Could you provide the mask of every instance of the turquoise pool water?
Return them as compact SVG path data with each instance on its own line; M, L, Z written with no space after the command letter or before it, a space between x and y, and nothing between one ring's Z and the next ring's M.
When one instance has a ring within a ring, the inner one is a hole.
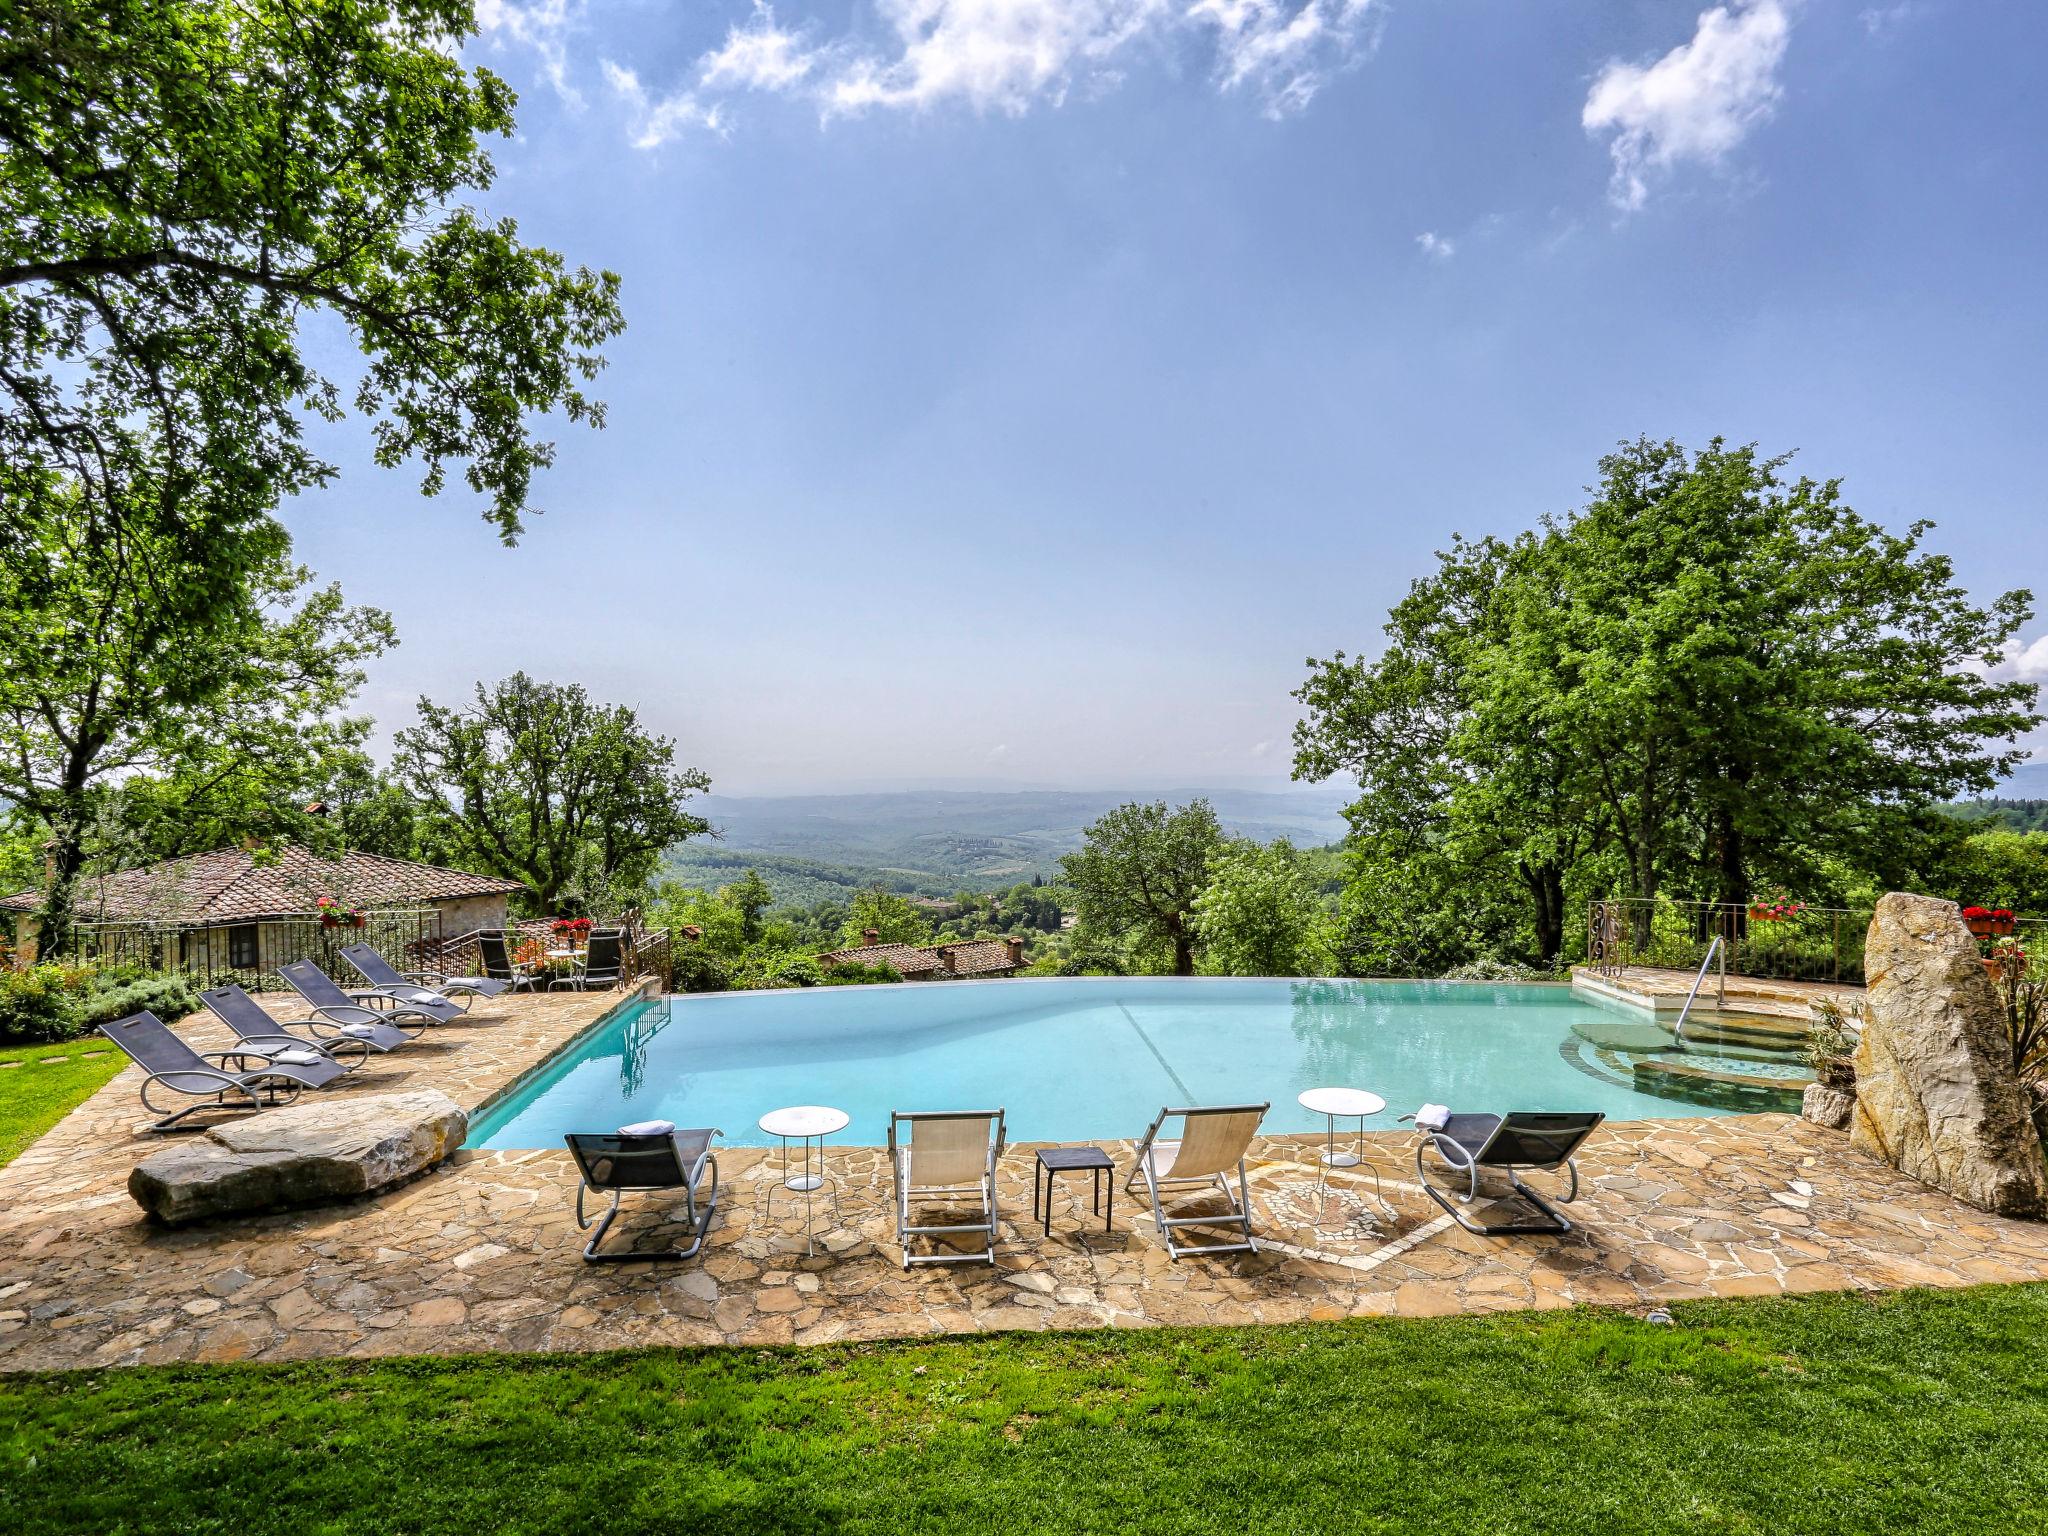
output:
M470 1147L559 1147L563 1135L655 1118L724 1129L729 1144L766 1145L756 1121L777 1106L820 1103L846 1110L852 1121L837 1143L881 1144L891 1110L1005 1107L1013 1141L1135 1138L1163 1105L1271 1100L1270 1130L1320 1130L1324 1122L1295 1103L1301 1090L1326 1084L1369 1088L1389 1101L1380 1128L1429 1099L1464 1110L1597 1108L1618 1119L1726 1111L1636 1091L1625 1068L1610 1071L1616 1015L1553 985L1144 978L919 984L684 996L635 1007L600 1028L473 1123Z

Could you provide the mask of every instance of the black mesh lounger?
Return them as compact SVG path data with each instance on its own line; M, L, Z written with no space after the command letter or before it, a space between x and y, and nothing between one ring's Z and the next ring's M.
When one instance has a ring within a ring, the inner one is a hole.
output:
M99 1031L148 1073L139 1091L145 1110L160 1117L149 1128L166 1131L187 1115L212 1107L258 1109L292 1101L303 1088L318 1088L345 1075L347 1069L312 1045L301 1045L309 1060L281 1060L251 1052L230 1051L201 1054L169 1029L153 1012L145 1011L99 1026ZM152 1091L177 1093L203 1100L167 1114L172 1101L154 1102Z
M570 974L551 982L550 990L556 987L568 987L581 991L596 987L607 990L618 985L623 971L623 930L599 930L590 933L582 960Z
M1600 1112L1516 1112L1503 1116L1487 1114L1451 1114L1442 1128L1425 1128L1416 1155L1417 1174L1425 1192L1468 1231L1481 1235L1560 1233L1571 1231L1572 1223L1544 1196L1521 1181L1518 1171L1548 1171L1562 1167L1570 1173L1570 1189L1556 1199L1569 1204L1578 1196L1579 1178L1573 1155L1605 1118ZM1478 1196L1481 1171L1487 1169L1504 1171L1515 1193L1541 1214L1526 1220L1492 1224L1474 1223L1459 1208ZM1468 1189L1453 1202L1429 1180L1424 1156L1431 1151L1467 1180Z
M539 990L539 978L531 972L519 968L512 961L504 932L478 934L479 953L487 979L502 984L500 989L514 992Z
M398 972L382 954L365 942L343 947L338 953L373 987L414 1000L454 1003L466 1011L466 1005L456 1002L459 996L495 996L507 990L508 983L486 977L454 976L435 971Z
M718 1204L718 1170L710 1143L723 1132L710 1127L641 1135L572 1133L564 1138L581 1174L576 1200L577 1227L588 1230L594 1220L596 1229L582 1253L587 1262L616 1262L661 1259L689 1259L699 1253ZM656 1251L623 1249L605 1254L598 1249L618 1214L623 1190L683 1190L692 1239L687 1247ZM583 1201L587 1191L608 1192L611 1202L601 1214L587 1217ZM700 1192L708 1181L708 1193L700 1200Z
M273 1048L281 1044L308 1044L326 1051L351 1068L361 1065L372 1050L382 1053L408 1042L413 1036L382 1022L339 1022L316 1015L306 1020L276 1020L239 985L230 984L200 992L203 1004L249 1046ZM304 1030L304 1036L293 1035L294 1030Z
M402 1028L410 1021L413 1025L410 1034L429 1024L445 1023L460 1016L462 1009L447 1001L413 1001L379 989L345 991L311 960L299 960L282 965L277 969L285 981L320 1015L338 1022L387 1022Z

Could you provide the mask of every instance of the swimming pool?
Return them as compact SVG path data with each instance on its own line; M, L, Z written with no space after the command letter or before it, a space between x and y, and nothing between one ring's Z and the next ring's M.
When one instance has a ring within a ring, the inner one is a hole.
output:
M1389 1102L1378 1129L1429 1099L1466 1110L1598 1109L1617 1119L1720 1113L1764 1104L1678 1102L1637 1089L1636 1059L1671 1054L1658 1029L1584 1000L1558 984L1142 978L1092 978L909 984L682 996L630 1006L474 1120L469 1147L558 1148L566 1131L602 1131L647 1118L723 1128L732 1145L771 1144L756 1123L769 1109L802 1103L837 1106L852 1117L838 1143L881 1144L891 1109L1005 1108L1014 1141L1106 1139L1138 1136L1161 1106L1270 1100L1269 1131L1321 1130L1325 1122L1295 1103L1301 1090L1326 1084L1368 1088Z

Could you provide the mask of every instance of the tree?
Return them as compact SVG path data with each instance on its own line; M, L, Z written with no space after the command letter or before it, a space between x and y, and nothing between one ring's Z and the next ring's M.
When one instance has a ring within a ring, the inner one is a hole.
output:
M1170 945L1175 975L1194 975L1197 937L1192 925L1193 905L1207 883L1209 859L1222 847L1223 835L1212 807L1203 798L1172 811L1162 802L1121 805L1085 829L1082 849L1061 859L1067 883L1074 889L1079 925L1098 934Z
M594 703L582 686L538 682L522 672L491 687L478 683L470 709L444 708L422 697L418 725L396 733L394 770L426 807L426 831L471 867L525 883L536 911L553 914L570 886L634 889L646 885L663 850L709 826L685 808L690 795L710 787L706 775L674 767L674 742L642 731L632 708Z
M838 938L841 946L851 948L873 943L920 945L930 941L932 931L929 917L906 897L888 891L878 884L855 892ZM878 935L872 939L865 936L871 929Z
M551 410L600 425L603 409L579 388L603 363L596 349L622 328L615 275L575 269L460 202L495 177L485 140L512 134L515 96L499 78L459 63L458 42L476 28L467 0L93 0L22 0L0 36L0 449L10 522L70 487L123 523L141 516L185 537L184 559L200 566L217 538L241 528L250 495L265 506L332 476L302 440L301 412L341 417L346 385L323 375L300 342L300 323L318 313L340 322L365 359L348 395L370 422L379 464L421 459L428 494L442 489L450 461L467 460L465 478L508 543L518 534L533 471L553 457L529 420ZM157 494L142 500L124 490L145 464ZM202 505L191 494L202 483L219 493Z
M393 642L389 619L373 609L346 607L337 587L312 588L309 573L291 563L285 530L265 518L238 538L231 575L217 565L196 570L186 540L139 519L115 533L93 499L74 488L50 498L50 516L29 524L0 558L0 752L0 795L48 830L51 875L41 916L44 948L54 952L68 940L74 883L88 855L87 838L107 786L135 774L169 775L199 761L278 760L306 736L320 737L362 678L360 663ZM203 606L178 595L189 585L213 594Z
M1285 838L1268 845L1242 839L1229 841L1210 860L1208 884L1193 905L1193 928L1203 950L1202 969L1209 974L1241 976L1295 976L1325 973L1331 966L1329 936L1313 876L1305 860Z
M742 879L720 888L718 896L728 907L740 914L743 940L748 943L756 942L762 935L762 914L773 904L773 891L756 869L749 867Z

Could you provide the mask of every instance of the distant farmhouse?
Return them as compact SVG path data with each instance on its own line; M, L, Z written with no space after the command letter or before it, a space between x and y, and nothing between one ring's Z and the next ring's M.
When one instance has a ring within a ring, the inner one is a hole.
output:
M509 897L523 889L519 882L464 873L406 860L353 851L331 860L295 844L279 844L261 852L237 848L201 854L79 880L75 913L79 922L145 925L160 932L167 951L157 961L207 972L223 969L266 971L303 954L303 940L289 934L318 915L321 896L347 907L368 910L401 907L438 915L439 937L452 938L474 930L506 927ZM43 892L34 888L0 899L0 913L12 917L17 947L32 939ZM167 952L174 936L177 953Z
M844 965L871 967L888 966L908 981L975 979L1012 976L1023 966L1024 938L953 941L929 946L876 943L877 930L868 929L865 935L871 942L860 946L838 950L817 956L820 965L828 970Z

